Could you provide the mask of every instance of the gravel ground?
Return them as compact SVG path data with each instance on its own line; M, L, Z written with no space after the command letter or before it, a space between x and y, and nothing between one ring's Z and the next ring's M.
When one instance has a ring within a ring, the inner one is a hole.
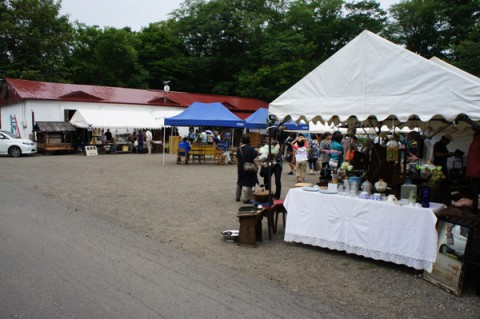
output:
M280 226L272 241L265 240L256 248L241 247L223 240L220 232L227 229L238 229L239 225L236 215L240 204L234 200L236 177L236 165L221 166L210 163L204 164L176 165L173 155L165 155L165 166L161 154L146 155L128 154L88 157L77 155L63 155L51 156L37 155L20 158L1 157L0 178L48 196L53 200L65 202L71 208L88 212L93 215L141 234L154 238L195 255L240 271L260 280L273 282L283 287L318 299L323 302L377 318L480 318L480 297L475 295L470 279L466 277L464 290L461 297L457 297L414 275L413 269L393 264L306 245L287 243L283 241L284 229ZM288 169L285 164L282 179L284 189L283 198L294 183L294 176L287 175ZM316 182L319 176L307 175L307 182ZM268 237L264 225L264 239Z

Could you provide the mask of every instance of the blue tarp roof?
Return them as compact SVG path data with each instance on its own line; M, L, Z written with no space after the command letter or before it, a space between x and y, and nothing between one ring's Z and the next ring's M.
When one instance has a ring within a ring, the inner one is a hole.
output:
M264 108L259 108L258 110L248 117L245 121L245 127L252 129L266 129L267 127L268 109ZM288 130L309 130L309 124L301 123L297 125L293 120L284 124Z
M242 120L230 111L222 104L218 102L216 103L206 103L194 102L183 112L175 116L169 118L165 118L165 125L176 126L217 126L222 127L245 128L245 121Z

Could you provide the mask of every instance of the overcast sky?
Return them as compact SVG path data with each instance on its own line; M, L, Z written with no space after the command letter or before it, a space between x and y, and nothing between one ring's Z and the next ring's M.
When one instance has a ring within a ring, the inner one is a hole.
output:
M61 14L70 16L71 23L76 20L84 23L89 26L97 25L101 27L111 26L109 27L121 28L128 26L135 31L139 31L142 27L146 27L149 23L167 20L168 14L179 7L183 0L62 0L62 5ZM379 0L385 10L392 4L401 0Z

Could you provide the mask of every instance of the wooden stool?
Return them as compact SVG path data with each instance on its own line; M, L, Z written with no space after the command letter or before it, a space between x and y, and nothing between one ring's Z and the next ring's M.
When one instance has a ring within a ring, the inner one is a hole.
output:
M240 212L236 215L239 219L240 225L238 241L238 245L242 246L255 247L257 246L256 241L262 241L262 224L263 210L258 210L254 212Z

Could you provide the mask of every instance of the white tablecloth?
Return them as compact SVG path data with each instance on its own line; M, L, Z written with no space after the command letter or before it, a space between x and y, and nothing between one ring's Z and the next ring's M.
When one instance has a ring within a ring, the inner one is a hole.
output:
M287 211L287 221L285 233L285 241L303 243L347 252L372 258L401 264L418 269L424 269L431 273L432 266L436 259L437 245L436 217L434 212L446 206L442 204L432 203L430 208L421 208L395 205L389 203L333 194L327 194L306 191L301 188L296 188L289 191L285 200L284 205Z

